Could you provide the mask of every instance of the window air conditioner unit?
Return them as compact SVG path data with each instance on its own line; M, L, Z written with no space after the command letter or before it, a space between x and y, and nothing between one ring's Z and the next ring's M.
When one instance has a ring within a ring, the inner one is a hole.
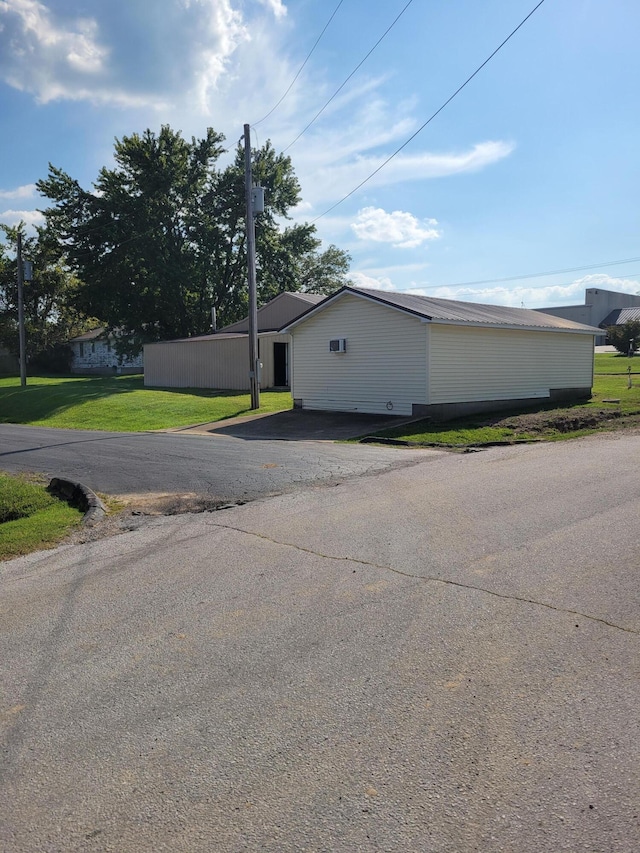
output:
M329 341L329 351L331 352L342 353L346 352L346 338L340 338L338 339L333 339Z

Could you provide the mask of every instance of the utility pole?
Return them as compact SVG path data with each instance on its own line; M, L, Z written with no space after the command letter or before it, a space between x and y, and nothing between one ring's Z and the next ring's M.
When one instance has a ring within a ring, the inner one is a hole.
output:
M250 124L244 124L245 179L246 231L249 303L249 371L251 398L251 409L258 409L260 405L258 351L257 316L256 264L255 259L255 229L252 194L252 174L250 128Z
M24 273L22 257L22 234L18 229L17 242L17 276L18 300L19 349L20 381L21 387L26 387L26 353L25 330L24 307L24 296L23 291Z

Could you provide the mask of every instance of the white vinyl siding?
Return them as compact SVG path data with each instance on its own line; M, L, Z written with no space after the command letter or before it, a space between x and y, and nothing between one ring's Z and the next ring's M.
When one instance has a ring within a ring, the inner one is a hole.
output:
M248 335L199 341L191 340L160 343L146 345L144 349L145 366L144 379L146 386L161 387L181 387L241 390L249 390L249 352ZM261 388L273 387L274 382L273 342L290 342L290 335L267 334L259 336L259 358L263 365L261 377Z
M430 404L547 397L551 389L580 388L591 388L593 363L593 335L538 331L490 329L432 324L429 329Z
M419 319L355 296L345 296L292 329L293 343L293 368L292 391L295 400L301 400L304 408L312 409L410 415L413 403L425 403L427 374L426 359L426 327ZM329 340L337 338L346 338L346 353L329 352Z

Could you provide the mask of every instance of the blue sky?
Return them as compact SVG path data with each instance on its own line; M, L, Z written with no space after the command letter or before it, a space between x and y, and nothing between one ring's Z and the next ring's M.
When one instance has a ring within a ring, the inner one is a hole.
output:
M113 139L167 123L187 137L203 135L207 125L224 134L232 147L250 122L255 144L270 138L277 150L287 150L302 185L303 200L294 217L315 221L319 237L350 252L355 284L482 302L530 307L583 303L585 287L596 286L640 294L640 177L639 158L640 4L635 0L547 0L465 89L379 173L334 210L324 213L383 163L444 103L536 5L536 0L417 0L343 1L289 94L267 119L260 121L284 94L339 2L333 0L0 0L0 222L39 221L37 211L45 205L33 186L53 162L89 188L101 166L112 164ZM288 148L402 12L395 25L308 130ZM521 278L557 270L557 274Z

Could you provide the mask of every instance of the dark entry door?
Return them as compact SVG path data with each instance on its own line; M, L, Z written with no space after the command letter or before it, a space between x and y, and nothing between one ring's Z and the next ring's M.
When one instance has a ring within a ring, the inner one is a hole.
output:
M279 387L289 387L289 344L285 342L274 342L273 346L274 364L274 386Z

